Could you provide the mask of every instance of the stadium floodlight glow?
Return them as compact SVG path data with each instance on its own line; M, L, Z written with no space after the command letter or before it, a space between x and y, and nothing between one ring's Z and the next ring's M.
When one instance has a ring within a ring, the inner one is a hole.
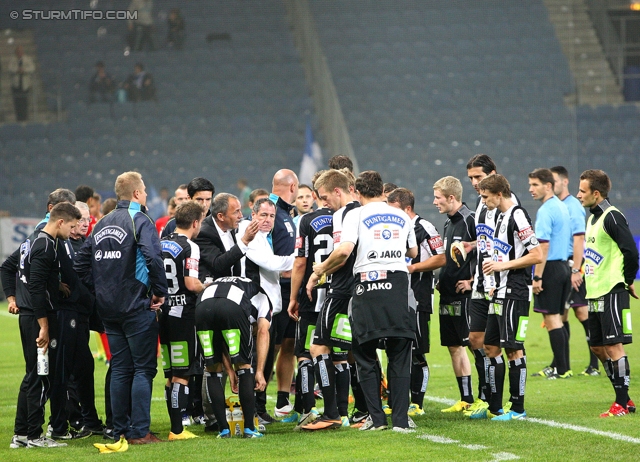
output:
M640 11L640 2L632 0L631 0L630 5L630 9L634 11Z

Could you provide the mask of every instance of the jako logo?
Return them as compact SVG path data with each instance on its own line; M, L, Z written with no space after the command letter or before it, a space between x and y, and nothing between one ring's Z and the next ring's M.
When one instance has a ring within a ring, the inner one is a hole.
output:
M99 261L104 258L105 259L120 259L121 257L121 252L119 251L105 251L104 254L101 250L97 250L95 254L95 261Z
M392 289L392 284L388 282L384 283L382 282L378 282L380 283L373 283L369 285L368 284L367 291L380 290L388 290Z

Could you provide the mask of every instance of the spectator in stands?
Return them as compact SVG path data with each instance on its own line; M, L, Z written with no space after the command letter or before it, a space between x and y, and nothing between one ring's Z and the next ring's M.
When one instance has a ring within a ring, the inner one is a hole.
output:
M106 72L106 68L103 61L98 61L96 64L96 71L89 83L89 103L93 103L97 101L110 103L113 102L113 95L116 87L115 82L111 75Z
M134 102L156 100L156 87L152 75L144 70L144 67L142 63L137 63L134 67L134 73L129 76L123 86L127 93L128 100Z
M101 206L101 202L102 200L101 195L96 192L94 192L92 204L89 205L90 209L90 213L92 217L93 216L98 220L102 217Z
M177 206L175 197L170 197L167 208L167 215L164 216L157 219L155 224L158 231L159 236L161 236L162 232L168 221L171 218L175 215L175 210Z
M102 216L106 215L112 211L113 210L114 210L117 204L117 200L114 198L109 198L104 201L102 205L101 212Z
M249 204L250 196L252 191L247 182L246 178L240 178L237 182L237 186L240 191L238 198L241 204L243 216L247 217L251 215L252 208Z
M132 48L137 51L142 51L145 44L148 45L149 51L155 51L155 46L153 36L153 30L154 26L153 19L153 0L132 0L128 11L137 13L137 19L130 21L128 26L133 38Z
M18 45L15 50L15 55L10 58L8 69L11 77L11 86L17 122L26 121L28 118L28 95L32 85L32 76L35 71L35 66L31 57L24 54L23 46Z
M185 22L178 8L173 8L170 12L167 21L168 28L167 43L169 47L181 50L183 47L185 36Z

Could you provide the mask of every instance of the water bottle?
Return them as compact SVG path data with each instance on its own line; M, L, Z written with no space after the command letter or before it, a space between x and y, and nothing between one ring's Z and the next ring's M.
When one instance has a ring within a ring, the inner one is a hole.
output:
M242 436L244 432L244 418L242 408L238 406L233 410L232 415L232 423L233 427L231 431L233 433L237 436Z
M37 375L44 376L48 376L49 372L49 364L48 349L46 352L44 348L37 348Z
M232 415L232 411L228 406L226 409L226 418L232 437L234 434L234 429Z
M495 289L496 287L495 273L491 272L490 274L485 274L484 277L484 284L485 292L489 293L488 292L492 289ZM483 261L489 261L491 258L490 254L486 251L484 251L483 253L482 251Z

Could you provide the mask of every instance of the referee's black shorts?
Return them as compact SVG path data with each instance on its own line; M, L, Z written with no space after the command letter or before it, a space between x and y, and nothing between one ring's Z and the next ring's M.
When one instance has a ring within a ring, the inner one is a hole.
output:
M565 306L571 290L571 271L566 261L558 260L553 260L546 263L542 277L542 291L538 294L534 295L534 311L544 314L564 314Z

